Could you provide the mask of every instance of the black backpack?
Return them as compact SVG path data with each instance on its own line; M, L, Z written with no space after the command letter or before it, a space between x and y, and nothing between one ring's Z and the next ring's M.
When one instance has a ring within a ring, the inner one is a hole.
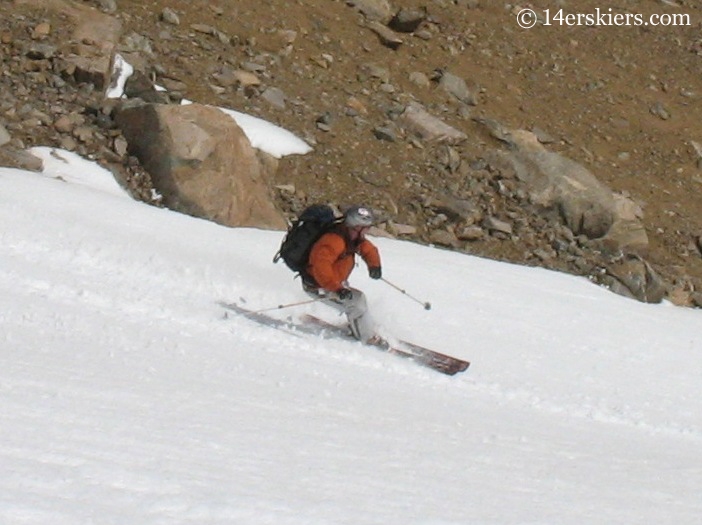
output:
M303 211L297 219L293 221L286 234L277 253L273 259L274 264L282 259L291 270L300 273L304 273L312 247L321 236L332 229L344 219L336 218L334 212L330 206L321 204L316 204L310 206Z

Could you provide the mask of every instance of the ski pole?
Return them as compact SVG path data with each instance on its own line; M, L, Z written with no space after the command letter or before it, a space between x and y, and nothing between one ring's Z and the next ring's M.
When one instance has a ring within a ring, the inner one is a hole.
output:
M405 290L384 278L381 278L381 280L390 286L424 307L425 310L431 310L431 302L424 302L418 299L410 294Z
M322 297L297 302L285 304L281 304L274 307L270 307L250 312L255 314L262 313L270 311L283 309L295 307L313 303L319 301Z

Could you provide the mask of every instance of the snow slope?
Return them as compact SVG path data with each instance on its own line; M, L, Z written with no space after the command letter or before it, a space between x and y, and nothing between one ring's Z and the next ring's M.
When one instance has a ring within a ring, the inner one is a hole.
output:
M218 524L699 524L702 516L702 337L700 312L663 305L645 305L618 297L582 279L539 269L515 266L397 241L378 239L386 277L434 306L429 312L383 283L369 280L359 267L351 282L366 291L380 330L472 361L469 371L450 378L356 343L280 332L225 313L217 301L244 301L254 309L307 299L284 266L270 263L282 233L229 228L132 201L106 181L107 174L67 158L69 177L54 178L61 165L48 168L45 176L0 168L0 523L65 525ZM319 304L277 311L279 316L313 312L335 322L341 319Z

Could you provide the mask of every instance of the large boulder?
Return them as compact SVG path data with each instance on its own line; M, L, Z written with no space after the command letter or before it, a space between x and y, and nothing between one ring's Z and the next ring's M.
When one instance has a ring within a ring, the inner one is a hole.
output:
M35 9L49 10L69 19L72 25L72 34L69 40L62 43L64 47L63 52L64 60L63 69L66 74L75 78L77 82L93 83L98 90L104 90L109 84L111 75L113 58L121 33L121 22L115 17L102 13L96 9L81 3L73 2L66 0L15 0L15 4L19 6L27 5Z
M618 261L610 265L606 271L606 275L602 277L602 281L615 293L647 303L660 303L668 292L668 287L662 278L647 261L638 256L631 254L623 257Z
M274 170L276 164L272 159L262 162L246 136L233 119L216 108L197 104L183 106L139 103L126 105L117 111L116 120L128 142L129 153L136 156L151 176L154 186L163 197L164 204L172 209L229 226L247 226L276 229L285 229L286 222L273 203L268 184L269 170Z
M497 151L491 160L506 175L516 177L524 186L531 203L548 212L556 211L569 229L576 235L583 235L590 239L596 239L602 248L611 252L640 253L645 251L648 245L648 239L641 220L642 212L630 199L616 194L583 166L564 156L547 150L533 133L522 130L501 130L492 134L511 145L508 151Z
M602 237L608 232L614 221L615 201L611 190L601 183L587 170L577 163L559 154L551 152L541 145L534 134L521 130L514 130L507 137L512 150L505 154L506 160L510 162L518 179L526 185L531 202L544 208L557 208L566 224L576 235L583 234L590 238Z

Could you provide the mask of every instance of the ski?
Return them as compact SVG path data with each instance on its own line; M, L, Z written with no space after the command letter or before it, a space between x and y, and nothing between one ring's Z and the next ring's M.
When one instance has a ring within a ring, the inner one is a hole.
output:
M333 337L347 339L351 341L358 341L352 336L351 332L343 327L337 326L310 315L306 315L301 319L301 323L297 323L289 319L281 319L273 317L261 311L256 311L250 310L236 303L218 302L224 308L258 323L262 325L284 331L292 335L300 337L304 335L324 336L325 334L329 334ZM383 343L378 343L370 345L407 358L415 358L414 354L403 350L391 347Z
M250 310L236 303L229 303L221 301L218 304L227 310L232 311L246 318L265 326L285 331L293 335L299 336L302 334L319 335L319 331L307 326L296 323L288 319L280 319L270 316L263 312Z
M340 326L330 323L312 315L306 314L303 319L307 326L316 326L321 330L320 335L329 334L334 337L341 338L355 342L359 342L352 334L349 328L345 326ZM423 364L417 360L417 355L411 352L392 346L386 341L382 339L378 341L366 343L367 346L371 346L397 356L405 358Z
M356 341L348 328L325 321L315 316L306 314L300 324L288 319L279 319L268 315L264 312L250 310L236 303L219 302L219 305L244 317L265 326L285 331L290 334L300 337L306 335L324 336L325 333L351 341ZM399 341L405 348L401 348L382 339L368 345L409 360L448 375L454 375L467 369L469 365L468 362L446 355L406 341Z
M382 339L380 341L368 343L369 346L374 346L404 358L409 359L419 364L448 375L454 375L465 370L469 367L470 363L455 357L447 355L407 341L400 340L397 345L393 345L386 340ZM353 340L356 340L345 326L340 326L308 314L305 317L306 320L340 336Z

